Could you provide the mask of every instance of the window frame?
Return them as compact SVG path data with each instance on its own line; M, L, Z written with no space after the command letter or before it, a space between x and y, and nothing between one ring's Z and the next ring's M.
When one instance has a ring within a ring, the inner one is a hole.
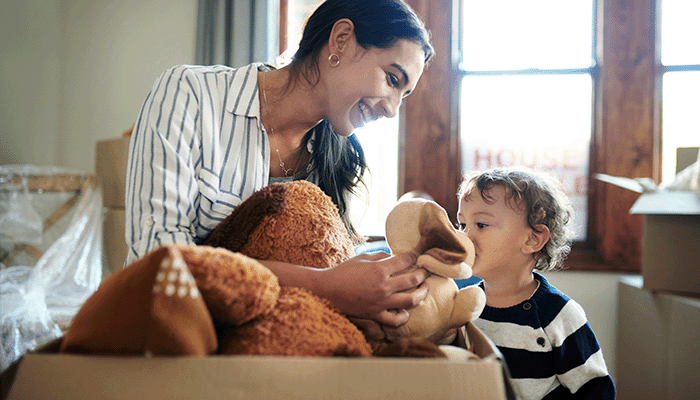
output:
M593 128L589 161L588 241L575 244L565 264L567 270L581 271L640 272L641 266L643 216L629 214L629 210L640 194L593 179L596 173L628 177L650 177L658 183L661 175L661 122L660 118L661 68L658 47L656 0L617 2L598 0L596 5L594 51L599 62L592 73L594 88ZM459 87L453 84L460 79L455 36L460 2L453 0L406 0L424 21L431 32L436 53L410 98L405 100L400 137L400 172L399 193L415 190L426 191L445 207L452 219L456 213L458 204L455 192L461 178L459 123Z

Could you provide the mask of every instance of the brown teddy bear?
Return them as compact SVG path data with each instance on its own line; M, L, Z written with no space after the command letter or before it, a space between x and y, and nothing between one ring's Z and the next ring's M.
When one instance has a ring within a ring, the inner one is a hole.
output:
M315 356L367 356L371 355L445 357L438 347L424 339L405 339L406 334L389 335L393 341L391 345L370 344L360 330L326 300L300 288L280 287L276 277L256 259L285 261L316 268L330 268L346 260L354 254L352 243L333 203L316 185L303 181L268 185L239 205L214 231L203 246L165 246L152 252L105 280L98 290L82 307L62 343L61 351L100 354L204 355L213 353ZM469 254L454 241L454 236L437 237L434 229L422 247L410 251L443 254L436 258L460 265ZM437 329L443 338L442 326L425 325L423 330Z
M205 240L204 245L224 248L260 260L282 261L319 269L330 268L350 258L354 253L352 243L333 203L317 186L306 181L297 181L288 183L275 183L261 189L235 208L231 214ZM235 325L223 325L219 327L220 348L222 353L229 354L348 356L370 356L373 352L361 331L344 316L328 301L300 288L282 286L276 306L269 313L260 316L249 324Z
M301 288L281 287L275 275L254 258L284 260L318 268L330 267L349 258L354 250L330 197L317 195L314 184L269 185L245 201L210 235L207 245L195 246L176 245L161 247L109 277L80 309L62 342L61 351L74 353L175 355L240 354L313 356L372 356L372 350L361 331L327 301ZM241 252L211 247L215 244L224 244Z

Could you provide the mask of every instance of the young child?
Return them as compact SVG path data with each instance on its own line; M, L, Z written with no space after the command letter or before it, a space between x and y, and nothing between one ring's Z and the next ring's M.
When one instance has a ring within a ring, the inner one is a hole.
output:
M545 278L534 270L547 271L557 268L569 252L571 232L567 224L573 211L568 200L555 181L546 175L522 168L498 168L475 174L466 178L460 186L458 220L461 229L465 231L474 243L477 252L472 274L483 279L482 286L486 293L487 305L475 325L492 339L504 356L516 389L523 399L615 399L615 386L609 374L598 342L580 305L549 284Z

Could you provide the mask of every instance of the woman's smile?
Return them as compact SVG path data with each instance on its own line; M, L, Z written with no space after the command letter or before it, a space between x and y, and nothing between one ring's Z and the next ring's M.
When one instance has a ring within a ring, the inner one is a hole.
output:
M357 128L361 127L374 120L372 113L368 106L362 101L360 101L358 105L359 113L360 117L359 126L355 126Z

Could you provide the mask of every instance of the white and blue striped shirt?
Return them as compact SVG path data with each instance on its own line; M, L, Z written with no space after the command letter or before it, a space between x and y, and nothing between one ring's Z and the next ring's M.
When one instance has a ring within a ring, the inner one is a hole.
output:
M543 276L535 272L535 279L541 283L531 298L517 305L507 308L495 308L487 306L475 323L496 345L503 354L511 376L511 382L522 399L615 399L614 383L608 373L601 349L580 305L549 284Z
M125 238L128 245L127 265L161 245L178 243L185 244L200 243L239 204L253 193L268 184L270 163L269 141L260 121L260 105L256 73L267 68L262 64L256 63L237 69L224 66L176 66L167 70L158 78L144 103L134 128L130 144L126 189L126 221Z

